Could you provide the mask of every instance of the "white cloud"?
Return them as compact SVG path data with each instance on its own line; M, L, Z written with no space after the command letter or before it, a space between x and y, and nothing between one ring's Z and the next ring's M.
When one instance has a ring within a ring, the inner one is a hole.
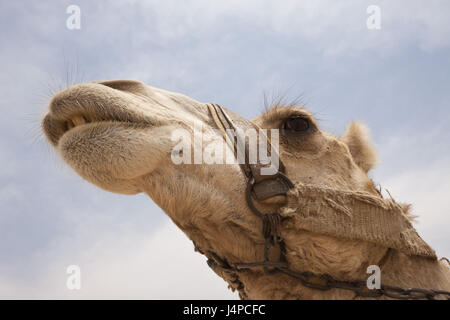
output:
M376 1L381 10L381 31L368 30L366 26L367 15L366 10L372 2L351 0L343 2L331 1L303 1L287 0L282 3L271 1L190 1L182 2L170 0L163 3L155 1L143 3L143 12L148 12L155 20L148 23L156 26L155 30L156 34L139 34L140 42L157 37L166 41L182 41L188 39L195 41L197 35L221 36L227 32L223 28L230 27L237 23L255 27L262 33L274 34L292 41L308 40L326 55L344 54L353 56L367 49L383 54L388 54L404 45L412 45L428 52L450 46L449 34L450 28L448 17L450 13L450 7L446 1L429 1L425 7L421 1Z
M429 163L426 167L414 168L404 171L399 174L394 174L381 180L383 188L389 190L395 200L399 202L411 203L413 207L412 213L418 216L417 221L415 225L423 239L431 245L436 251L439 256L445 256L450 257L450 234L447 227L450 226L450 163L447 161L439 161L434 163Z

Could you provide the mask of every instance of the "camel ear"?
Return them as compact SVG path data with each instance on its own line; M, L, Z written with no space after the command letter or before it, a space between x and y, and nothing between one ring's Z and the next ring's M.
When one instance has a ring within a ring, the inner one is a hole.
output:
M351 122L347 128L345 134L341 138L342 141L346 143L355 162L366 173L376 165L378 160L376 150L373 144L370 139L369 130L367 126L361 123L357 122Z

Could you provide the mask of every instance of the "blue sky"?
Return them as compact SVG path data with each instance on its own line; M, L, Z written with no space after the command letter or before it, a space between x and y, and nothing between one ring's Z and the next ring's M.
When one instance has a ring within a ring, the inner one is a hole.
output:
M197 254L183 233L175 228L161 210L146 195L126 196L107 193L83 181L60 160L40 134L39 123L52 92L64 87L68 75L70 82L125 78L141 80L153 86L183 93L200 101L219 103L247 117L256 117L263 109L263 94L270 96L285 94L289 99L302 95L308 109L315 113L324 129L339 136L351 120L361 120L368 124L381 157L381 163L371 174L373 179L389 190L397 200L412 203L419 218L417 227L423 238L435 248L439 256L450 256L450 161L448 124L450 120L450 4L446 1L360 1L177 1L41 1L37 2L13 1L0 3L0 107L3 115L0 119L0 298L236 298L208 268L203 257ZM66 290L66 267L72 264L80 265L82 272L82 289L77 291ZM81 8L81 30L66 29L66 9L72 3ZM381 30L368 30L366 8L373 3L381 8Z

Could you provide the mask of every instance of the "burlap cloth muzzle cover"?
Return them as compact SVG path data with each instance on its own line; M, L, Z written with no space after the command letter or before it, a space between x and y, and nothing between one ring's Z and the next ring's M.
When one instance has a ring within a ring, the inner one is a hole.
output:
M282 217L290 217L286 223L286 227L292 226L296 229L301 229L321 234L353 240L362 240L377 244L384 247L398 250L408 255L416 255L436 259L436 255L433 249L420 237L403 211L401 206L392 199L382 199L365 192L344 191L301 184L297 184L295 188L288 193L287 204L279 210Z

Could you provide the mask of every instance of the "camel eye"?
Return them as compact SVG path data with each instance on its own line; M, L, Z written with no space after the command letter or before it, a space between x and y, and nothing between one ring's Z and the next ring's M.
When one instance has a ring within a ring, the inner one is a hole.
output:
M287 119L284 124L284 129L285 129L297 132L303 132L307 131L310 127L310 124L308 119L301 117L292 117L288 119Z

